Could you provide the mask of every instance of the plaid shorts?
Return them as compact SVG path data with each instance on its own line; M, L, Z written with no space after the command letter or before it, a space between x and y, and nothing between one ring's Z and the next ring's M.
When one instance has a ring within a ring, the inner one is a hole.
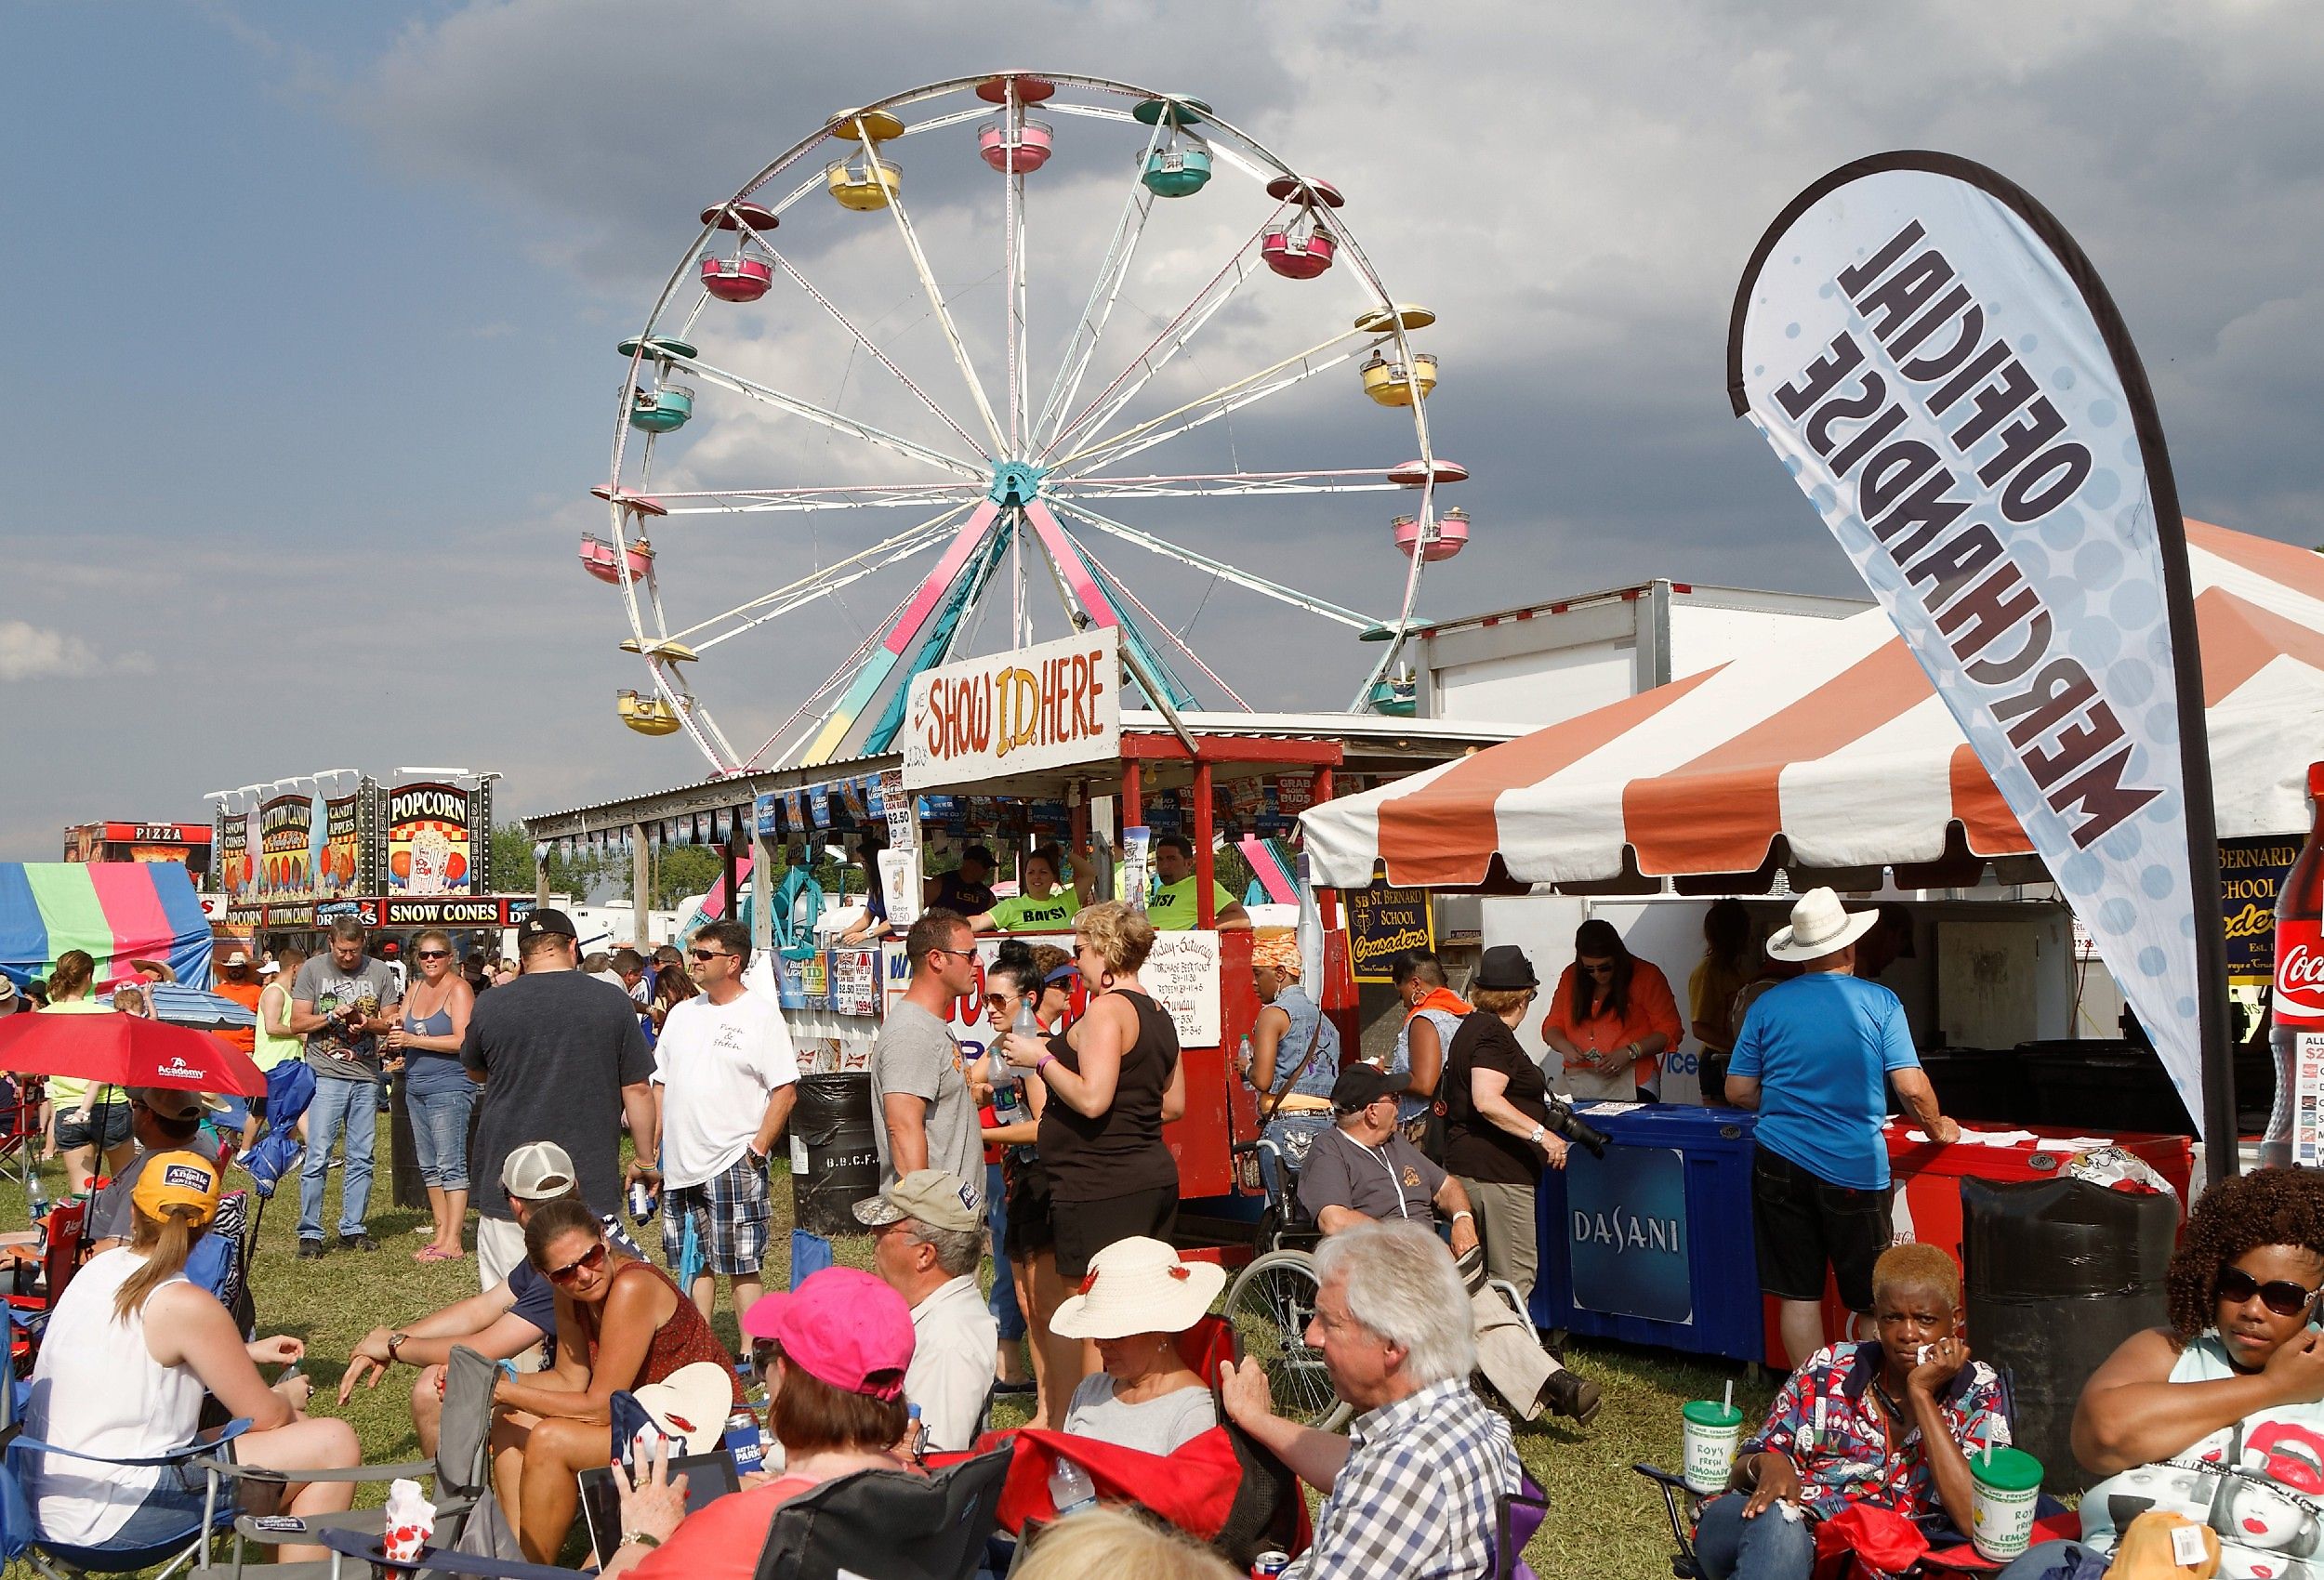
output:
M761 1270L770 1236L769 1192L763 1167L746 1149L732 1166L697 1186L666 1187L661 1198L661 1231L664 1257L674 1272L680 1268L685 1231L689 1221L694 1228L703 1271L724 1276L753 1276Z

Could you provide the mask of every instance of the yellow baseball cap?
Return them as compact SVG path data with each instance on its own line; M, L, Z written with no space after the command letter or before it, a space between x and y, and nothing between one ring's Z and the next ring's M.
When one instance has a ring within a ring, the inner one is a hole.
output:
M189 1150L158 1152L148 1158L132 1191L132 1201L139 1211L157 1222L165 1218L169 1208L191 1205L199 1211L194 1227L206 1227L217 1212L221 1178L216 1164Z

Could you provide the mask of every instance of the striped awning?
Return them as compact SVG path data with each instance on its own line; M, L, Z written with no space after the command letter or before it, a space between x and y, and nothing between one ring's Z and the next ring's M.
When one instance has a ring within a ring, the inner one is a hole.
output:
M1380 864L1393 885L1467 888L1548 883L1655 888L1662 878L1753 874L1760 888L1774 871L1861 875L1886 866L1943 866L2031 853L2031 845L1885 612L1878 611L1787 632L1769 648L1365 794L1332 800L1301 815L1317 881L1333 888L1366 887ZM2324 756L2324 556L2189 520L2185 524L2205 674L2205 696L2220 837L2305 833L2307 764ZM2084 589L2091 612L2104 617L2109 568L2093 560Z
M0 863L0 968L21 987L31 977L47 975L59 955L75 948L88 952L96 961L96 980L100 988L131 975L130 960L152 959L168 964L182 983L206 989L211 983L211 930L186 868L175 862L51 863Z

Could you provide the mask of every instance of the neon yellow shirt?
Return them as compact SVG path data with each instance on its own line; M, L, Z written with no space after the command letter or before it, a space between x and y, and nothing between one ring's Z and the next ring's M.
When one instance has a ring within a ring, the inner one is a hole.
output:
M993 907L991 915L997 928L1005 931L1063 930L1068 928L1081 906L1077 895L1072 889L1063 889L1046 899L1035 899L1020 896L1001 901Z
M59 1113L69 1113L78 1109L88 1094L92 1082L51 1074L46 1079L46 1091ZM46 1014L115 1014L109 1002L90 997L55 1002L40 1012ZM114 1101L125 1101L126 1097L116 1087Z
M1147 917L1157 931L1192 930L1198 925L1196 875L1191 875L1176 883L1158 887L1147 905ZM1214 918L1236 902L1229 891L1214 881L1212 885Z

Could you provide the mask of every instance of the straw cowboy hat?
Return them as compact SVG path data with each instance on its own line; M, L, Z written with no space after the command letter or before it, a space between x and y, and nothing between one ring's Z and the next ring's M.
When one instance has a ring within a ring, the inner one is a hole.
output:
M1182 1333L1203 1319L1226 1283L1224 1268L1209 1262L1182 1262L1170 1245L1148 1237L1133 1237L1112 1244L1093 1257L1079 1293L1062 1302L1050 1319L1050 1331L1064 1337L1110 1340L1142 1333Z
M1828 887L1809 890L1796 902L1791 913L1791 924L1770 936L1765 946L1768 956L1788 963L1811 961L1834 954L1855 943L1881 919L1877 911L1848 912L1842 908L1836 893Z

